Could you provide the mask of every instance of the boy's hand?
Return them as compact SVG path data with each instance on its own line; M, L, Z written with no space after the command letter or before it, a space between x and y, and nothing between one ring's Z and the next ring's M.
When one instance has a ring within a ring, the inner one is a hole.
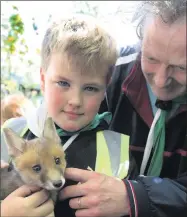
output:
M17 216L21 217L26 216L38 217L45 216L49 216L53 213L54 207L53 200L49 199L49 195L47 191L43 190L42 190L38 187L36 187L24 185L13 192L2 201L1 206L1 216Z
M52 213L45 217L55 217L54 210Z

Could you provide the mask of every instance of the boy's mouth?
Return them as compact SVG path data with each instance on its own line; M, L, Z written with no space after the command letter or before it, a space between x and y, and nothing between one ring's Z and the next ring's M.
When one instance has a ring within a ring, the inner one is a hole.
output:
M74 119L78 118L78 117L83 115L83 113L77 113L69 111L63 111L68 117Z

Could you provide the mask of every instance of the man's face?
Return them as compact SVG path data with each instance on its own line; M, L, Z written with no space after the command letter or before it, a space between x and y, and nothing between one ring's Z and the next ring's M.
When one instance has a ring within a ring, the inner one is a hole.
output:
M150 85L154 94L158 99L168 101L166 100L171 100L185 93L186 91L187 80L186 61L186 22L176 23L170 25L162 22L161 18L156 18L153 22L147 26L142 43L142 56L141 61L143 73L147 81Z

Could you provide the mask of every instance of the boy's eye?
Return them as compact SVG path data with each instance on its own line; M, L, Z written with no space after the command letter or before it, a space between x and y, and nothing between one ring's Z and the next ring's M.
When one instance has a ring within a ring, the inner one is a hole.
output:
M98 88L89 86L84 88L86 89L85 90L92 92L98 92Z
M56 159L55 157L55 162L58 166L61 162L61 161L59 157L58 157Z
M58 85L64 87L69 87L70 86L68 82L64 81L61 81L57 82Z
M41 166L39 164L32 167L32 168L36 173L37 171L37 173L41 171Z

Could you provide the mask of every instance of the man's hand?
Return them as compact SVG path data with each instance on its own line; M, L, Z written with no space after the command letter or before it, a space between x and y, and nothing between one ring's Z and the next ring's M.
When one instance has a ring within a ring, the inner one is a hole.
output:
M129 203L127 194L125 184L119 179L94 172L90 171L82 170L74 168L67 168L65 174L65 178L79 182L81 183L77 185L68 186L61 191L59 197L62 200L69 198L74 198L70 200L70 208L77 209L76 214L77 217L120 217L129 214L129 210L128 205Z

